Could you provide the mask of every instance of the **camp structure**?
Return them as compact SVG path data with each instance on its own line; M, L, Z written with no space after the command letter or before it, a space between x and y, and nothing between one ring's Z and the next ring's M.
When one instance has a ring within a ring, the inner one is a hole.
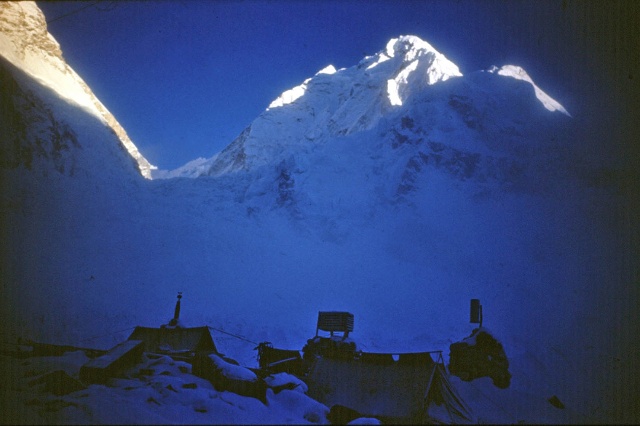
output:
M471 411L457 393L449 381L440 351L434 352L408 353L401 354L357 352L352 358L340 357L318 356L305 379L309 389L308 395L329 407L341 406L356 412L362 417L376 417L385 423L400 424L418 424L441 423L453 424L474 422Z
M169 356L174 359L191 363L197 355L219 354L213 340L208 327L182 327L179 322L181 292L178 296L173 319L167 324L157 328L137 326L126 341L119 344L83 365L80 371L80 378L86 383L104 383L110 378L118 376L125 370L140 362L144 353L148 356Z
M318 313L318 317L316 331L316 337L319 337L319 331L324 331L329 332L331 337L335 337L335 333L342 333L342 337L341 340L347 340L350 331L351 333L354 329L354 317L352 313L334 311L324 312L322 311Z
M137 326L127 340L139 340L143 342L144 352L153 354L168 355L178 359L183 359L187 360L192 358L198 353L218 353L209 329L207 326L187 328L179 327L163 327L157 328Z
M205 326L197 327L182 327L179 323L180 307L180 301L183 293L179 292L174 312L174 316L169 323L158 328L146 327L137 326L127 340L131 341L136 340L142 341L144 352L153 354L168 355L174 358L182 358L187 361L193 359L197 353L218 353L212 337L209 328Z
M390 424L474 423L473 414L448 380L448 374L440 351L395 354L389 353L369 353L358 350L355 343L348 335L354 328L353 314L346 312L327 311L319 312L315 338L308 339L301 357L297 351L276 349L268 341L258 346L260 367L268 373L284 371L294 374L307 383L309 396L331 408L334 423L346 423L358 417L373 417ZM320 331L328 332L329 336L320 336Z
M262 342L254 349L258 351L258 360L260 369L267 374L286 373L295 375L300 377L306 374L309 366L303 358L300 351L274 348L271 342Z

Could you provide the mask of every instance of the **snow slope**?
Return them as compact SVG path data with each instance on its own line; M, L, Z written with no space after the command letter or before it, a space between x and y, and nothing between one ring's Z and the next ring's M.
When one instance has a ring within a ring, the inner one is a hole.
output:
M52 89L61 97L77 105L91 114L113 130L118 136L121 143L136 161L143 176L149 178L154 167L141 155L134 143L130 140L125 131L113 116L96 97L86 84L64 60L59 45L47 31L45 18L34 2L3 2L0 9L0 49L4 58L44 85Z
M482 422L637 422L640 417L636 403L638 312L636 193L627 171L604 166L581 150L589 129L577 129L563 107L535 86L524 70L511 66L461 75L455 66L425 42L409 36L391 40L385 49L350 69L327 68L274 101L236 140L213 158L197 160L166 176L184 176L171 179L143 180L139 164L109 125L86 102L70 98L58 78L42 79L11 54L11 31L23 21L5 11L20 7L41 32L44 21L30 3L2 5L2 109L0 114L2 243L2 341L24 339L107 348L127 337L134 325L159 326L172 316L176 291L183 291L182 320L189 326L209 325L245 339L214 331L217 348L245 365L255 365L255 343L269 340L278 347L298 349L313 335L318 310L346 310L356 314L354 339L363 350L400 352L442 349L447 356L449 344L469 335L468 299L481 299L486 326L502 341L511 363L512 385L502 391L484 379L468 383L453 379ZM153 418L146 416L148 392L122 403L128 384L92 391L88 400L70 396L83 410L56 419L65 422L196 422L193 400L183 405L189 414L179 417L175 399L163 399ZM298 422L302 403L294 404L290 416L280 409L264 414L250 401L238 398L224 415L212 408L207 423ZM46 63L50 55L35 44L30 64ZM547 401L554 394L566 405L562 411ZM127 403L121 418L107 408Z

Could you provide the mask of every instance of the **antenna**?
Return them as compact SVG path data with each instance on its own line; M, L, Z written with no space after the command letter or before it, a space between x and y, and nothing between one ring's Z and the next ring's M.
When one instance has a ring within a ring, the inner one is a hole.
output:
M470 304L470 323L478 323L480 328L482 326L483 317L482 312L482 306L479 299L471 299Z
M180 300L182 297L182 292L178 292L176 306L175 305L174 315L173 319L170 320L169 325L172 326L177 326L180 313L180 306L181 302Z
M177 322L178 318L179 320L180 310L180 306L181 302L180 300L182 297L182 292L178 292L176 306L175 305L174 317L173 319Z

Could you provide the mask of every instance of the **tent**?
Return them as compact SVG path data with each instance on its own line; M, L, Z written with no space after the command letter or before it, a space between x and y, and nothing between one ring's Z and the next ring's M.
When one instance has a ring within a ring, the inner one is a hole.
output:
M258 350L258 360L260 369L270 374L284 372L299 376L304 376L307 367L299 350L290 350L273 348L271 342L262 342L254 349Z
M449 381L440 352L405 353L400 355L358 352L351 358L319 356L314 362L306 380L309 388L308 395L330 407L341 406L356 411L363 416L377 418L395 423L470 423L474 421L471 411L457 393ZM437 354L437 360L433 361L432 354Z
M206 353L218 353L208 327L204 326L187 328L183 327L166 327L154 328L137 326L127 340L140 340L144 342L144 352L148 352L169 355L186 356L191 357L199 352Z

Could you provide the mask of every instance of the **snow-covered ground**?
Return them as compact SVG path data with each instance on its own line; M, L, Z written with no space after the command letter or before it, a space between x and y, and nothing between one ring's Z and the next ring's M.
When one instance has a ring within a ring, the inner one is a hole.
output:
M266 402L228 392L217 392L209 381L191 374L191 365L185 362L175 361L168 357L148 358L123 374L122 378L112 379L105 385L94 384L86 386L76 384L79 388L70 393L70 385L62 385L63 380L41 380L50 373L63 370L67 375L65 380L75 383L71 377L77 377L81 365L89 361L84 352L78 351L59 356L25 358L1 357L4 379L10 378L11 391L3 390L3 423L43 424L283 424L326 423L327 407L308 397L300 390L267 390Z
M1 137L2 284L0 317L3 343L22 339L106 349L125 339L136 325L159 327L172 317L176 292L183 292L181 320L188 326L211 325L218 349L246 366L257 367L255 343L269 341L282 348L299 349L314 335L318 310L345 310L355 314L354 340L367 352L444 350L470 333L469 298L481 299L485 324L501 340L509 358L513 384L507 389L495 388L487 378L468 383L451 379L481 422L528 423L638 422L638 290L637 283L638 236L635 182L614 165L596 163L579 148L590 145L588 129L578 129L559 104L512 68L460 75L445 58L434 53L390 59L390 47L349 69L318 73L297 98L273 104L225 151L208 160L197 160L173 175L201 177L148 180L140 176L141 163L100 115L60 95L61 88L33 78L28 68L3 53ZM2 403L24 423L324 423L327 409L295 390L269 395L268 403L212 389L211 384L188 373L188 366L161 359L136 368L155 368L156 374L138 375L57 397L30 383L44 372L63 369L75 378L86 357L80 351L60 357L19 359L3 356ZM407 66L419 57L445 64L441 75L419 62L414 67L445 77L413 87ZM350 98L326 99L319 93L345 93L349 78L361 78L368 66L371 81ZM547 400L555 395L566 408L556 408Z

